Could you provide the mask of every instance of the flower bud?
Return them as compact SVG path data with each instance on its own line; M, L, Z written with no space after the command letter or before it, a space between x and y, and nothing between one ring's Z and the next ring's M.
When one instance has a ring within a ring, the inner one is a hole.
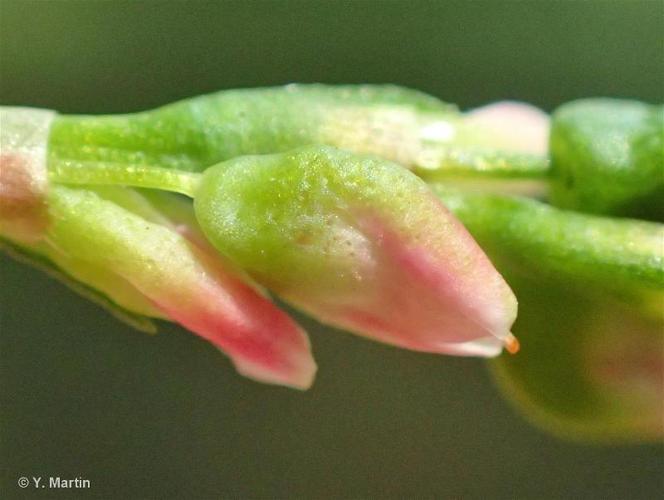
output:
M46 207L44 199L47 185L46 160L46 153L48 136L55 112L31 108L7 107L0 107L0 121L2 129L0 136L0 234L10 235L15 239L26 242L38 240L47 222Z
M315 368L306 334L282 311L275 306L242 276L217 255L211 254L183 236L176 229L149 220L120 205L131 203L121 191L108 189L98 192L66 188L55 184L50 190L48 201L52 222L47 231L48 240L57 251L69 257L104 268L125 280L139 292L165 317L179 323L217 346L230 357L240 373L257 380L303 388L309 387L313 379Z
M276 155L240 157L207 169L195 195L195 211L201 227L213 245L256 279L288 301L325 322L394 345L422 351L464 355L495 356L505 344L515 341L509 332L516 315L516 301L511 291L474 240L421 180L399 165L371 156L360 156L318 145Z
M664 310L663 225L650 222L596 216L561 210L534 200L490 194L471 194L434 185L446 204L464 223L486 250L520 298L520 315L514 331L521 341L521 355L512 357L502 357L493 363L493 371L506 395L531 420L557 434L571 438L610 441L661 440L664 435L664 406L661 399L664 386Z
M525 103L513 101L502 101L480 107L464 113L464 126L472 131L472 143L507 151L546 155L548 151L549 129L549 116L537 107Z
M664 219L664 106L652 105L637 101L593 98L566 103L553 113L551 137L552 177L550 200L553 204L561 207L590 213L634 217L660 221Z

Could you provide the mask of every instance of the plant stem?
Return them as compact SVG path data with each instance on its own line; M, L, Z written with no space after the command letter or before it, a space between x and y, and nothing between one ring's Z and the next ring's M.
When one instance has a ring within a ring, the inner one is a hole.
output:
M433 154L432 160L429 165L424 164L414 168L417 174L428 180L442 180L450 176L455 177L466 177L470 179L486 179L499 180L522 179L541 180L546 182L550 171L550 162L548 156L499 150L497 149L451 146Z
M48 167L49 180L64 184L95 185L119 185L146 188L150 188L181 193L193 198L202 174L187 172L148 165L129 165L120 163L50 159Z

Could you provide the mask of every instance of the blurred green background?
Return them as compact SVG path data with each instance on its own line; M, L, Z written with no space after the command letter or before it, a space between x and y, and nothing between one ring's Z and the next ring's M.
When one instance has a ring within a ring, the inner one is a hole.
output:
M661 446L593 446L560 441L531 427L499 396L482 361L405 352L337 332L298 316L311 335L320 375L307 393L260 385L239 377L216 349L177 327L165 325L155 338L134 331L41 273L4 257L0 257L0 455L0 498L45 498L57 492L18 489L18 476L83 477L92 481L92 489L66 493L68 498L450 498L655 498L664 491L664 456ZM39 106L66 112L102 113L138 110L217 89L301 82L390 82L418 88L467 108L506 97L528 101L548 109L579 96L608 95L664 101L664 3L660 2L239 2L35 2L0 0L0 103Z

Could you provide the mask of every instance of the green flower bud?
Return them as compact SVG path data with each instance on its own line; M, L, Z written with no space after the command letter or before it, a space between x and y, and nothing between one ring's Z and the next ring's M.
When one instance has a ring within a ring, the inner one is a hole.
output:
M635 101L611 99L587 99L563 105L553 113L551 138L552 176L550 199L552 203L558 206L592 213L636 217L654 220L664 220L664 106L651 105Z
M436 186L436 191L479 241L519 296L520 313L513 330L522 343L519 356L497 359L491 367L506 395L534 422L557 434L576 439L623 441L658 440L664 437L664 409L661 398L664 387L664 318L662 307L664 300L664 225L649 222L613 219L560 210L536 201L522 198L459 192Z

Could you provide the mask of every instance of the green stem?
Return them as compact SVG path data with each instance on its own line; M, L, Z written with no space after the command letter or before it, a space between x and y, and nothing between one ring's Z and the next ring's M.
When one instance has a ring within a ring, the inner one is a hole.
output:
M181 193L193 198L201 178L201 174L188 172L148 165L129 165L120 163L50 159L48 167L49 180L64 184L93 185L119 185L146 188L150 188Z
M441 180L450 177L465 177L469 179L514 180L519 179L540 180L546 184L550 171L550 159L545 155L528 154L489 148L450 146L435 154L434 159L430 166L424 165L416 166L415 172L428 180Z

